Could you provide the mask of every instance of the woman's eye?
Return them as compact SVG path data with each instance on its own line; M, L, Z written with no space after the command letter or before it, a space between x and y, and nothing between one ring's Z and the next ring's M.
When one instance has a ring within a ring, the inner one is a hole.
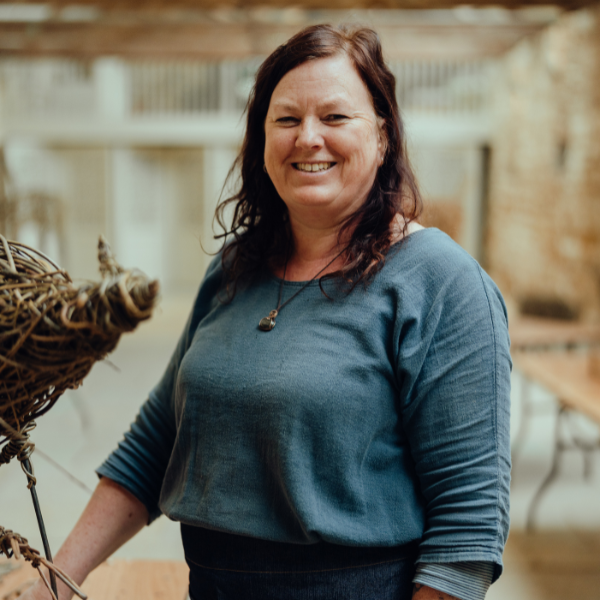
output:
M278 119L277 118L277 122L286 124L295 123L299 120L295 118L290 116L286 116L288 117L282 117Z
M345 115L341 114L330 114L332 115L328 115L325 119L327 121L334 121L332 122L343 120L349 118Z

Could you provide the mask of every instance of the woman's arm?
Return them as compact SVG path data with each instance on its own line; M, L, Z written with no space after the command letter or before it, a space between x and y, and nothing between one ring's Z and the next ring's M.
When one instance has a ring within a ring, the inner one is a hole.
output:
M429 587L415 582L413 590L412 600L459 600L454 596L452 596Z
M425 505L425 531L419 545L419 563L489 562L494 564L492 580L501 573L501 556L508 531L509 513L510 451L510 360L506 316L500 295L496 287L470 258L467 262L453 247L448 247L428 292L429 301L419 313L420 325L404 332L398 358L399 377L403 390L402 422L409 444Z
M149 515L145 505L118 484L105 477L100 480L92 497L74 528L53 561L59 566L79 585L85 580L88 574L131 538L147 524ZM23 600L50 600L50 595L40 579L33 587L20 597ZM60 600L70 600L74 593L57 579L59 596Z

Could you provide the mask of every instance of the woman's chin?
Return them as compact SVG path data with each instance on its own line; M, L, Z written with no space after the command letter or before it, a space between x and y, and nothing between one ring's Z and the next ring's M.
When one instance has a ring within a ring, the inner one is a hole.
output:
M325 214L335 209L335 199L329 197L312 195L310 196L305 196L288 201L285 202L291 215L305 213Z
M284 197L284 203L286 204L291 215L301 212L321 212L324 216L329 213L333 214L337 216L344 215L349 215L360 207L366 198L366 195L361 202L359 193L353 194L349 194L338 191L326 190L318 190L313 188L302 193L298 193Z

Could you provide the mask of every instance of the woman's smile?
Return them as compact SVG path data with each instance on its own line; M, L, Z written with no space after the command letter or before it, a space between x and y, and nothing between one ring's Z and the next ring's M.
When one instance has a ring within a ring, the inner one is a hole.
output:
M306 162L304 163L292 163L292 165L296 170L308 173L318 173L330 170L336 163L332 162L328 162L310 163Z

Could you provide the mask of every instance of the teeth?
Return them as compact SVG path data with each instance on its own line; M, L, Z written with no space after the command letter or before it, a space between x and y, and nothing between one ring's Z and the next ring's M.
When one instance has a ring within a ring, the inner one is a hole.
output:
M315 172L328 169L335 163L327 162L322 163L296 163L296 168L299 170L309 172Z

